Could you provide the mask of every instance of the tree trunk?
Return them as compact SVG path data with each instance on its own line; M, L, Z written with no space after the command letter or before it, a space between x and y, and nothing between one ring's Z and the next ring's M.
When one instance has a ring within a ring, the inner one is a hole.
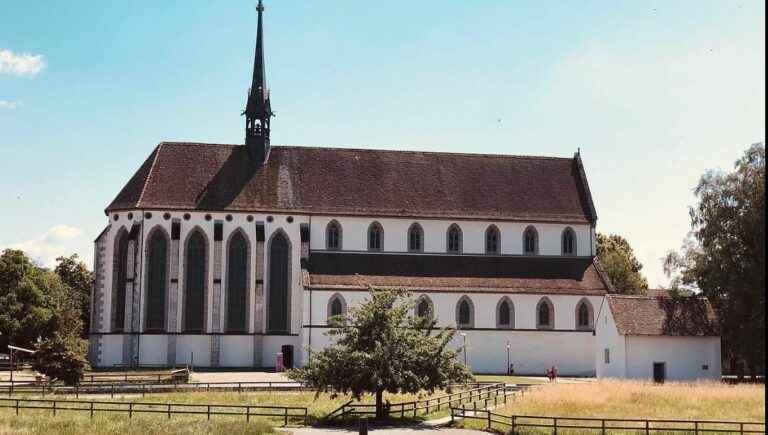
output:
M381 390L377 390L375 394L375 398L376 402L375 401L376 409L376 418L377 420L381 420L385 418L383 404L383 391Z

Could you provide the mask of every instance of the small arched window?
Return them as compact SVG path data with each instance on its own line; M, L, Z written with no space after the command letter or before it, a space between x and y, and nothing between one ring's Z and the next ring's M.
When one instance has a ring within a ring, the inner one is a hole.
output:
M408 252L422 252L424 244L424 237L422 227L418 223L414 223L409 227L408 232Z
M431 300L425 295L422 295L418 300L416 306L416 316L431 319L433 316L433 308Z
M335 324L343 322L343 317L346 313L346 303L344 299L341 295L337 293L332 296L329 300L328 307L328 317L327 324Z
M499 302L497 306L497 328L502 329L514 329L514 306L511 300L507 297L503 297Z
M486 254L491 254L491 255L500 253L500 232L498 228L494 225L490 225L487 229L485 235L485 248Z
M381 225L377 222L373 222L368 229L368 251L383 251L383 229Z
M552 329L554 326L554 308L551 302L548 298L544 297L539 302L537 306L537 329Z
M470 299L466 296L462 296L457 305L456 310L456 321L457 327L462 328L472 328L474 323L474 314L473 305Z
M568 227L563 230L561 243L562 249L562 255L576 255L576 237L575 233L572 228Z
M336 220L332 220L332 221L328 223L326 230L326 248L329 250L337 250L341 249L342 243L342 231L341 226Z
M583 330L589 330L593 328L593 310L590 302L585 298L580 300L576 308L576 329Z
M453 224L448 228L447 235L447 252L456 254L461 253L462 247L462 233L460 228L457 224Z
M530 226L525 229L523 236L523 253L527 255L534 255L538 254L538 234L536 230L533 226Z

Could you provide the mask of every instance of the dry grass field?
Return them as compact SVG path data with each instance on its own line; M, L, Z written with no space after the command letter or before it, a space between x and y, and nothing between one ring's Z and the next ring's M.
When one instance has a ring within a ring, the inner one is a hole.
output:
M660 385L646 382L607 380L594 382L573 384L560 383L546 384L494 411L504 415L645 419L756 421L765 421L765 385L730 385L712 382L688 383L668 383ZM463 424L469 427L485 427L484 422L467 420Z

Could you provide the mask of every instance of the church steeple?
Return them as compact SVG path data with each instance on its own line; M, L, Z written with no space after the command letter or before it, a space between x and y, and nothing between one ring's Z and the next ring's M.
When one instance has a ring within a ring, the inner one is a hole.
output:
M270 118L274 115L271 109L269 94L266 85L263 44L263 30L262 17L264 8L261 0L260 0L257 7L258 15L257 40L254 61L252 84L249 90L246 107L243 112L246 116L246 131L245 144L251 158L255 163L262 164L268 159L270 147Z

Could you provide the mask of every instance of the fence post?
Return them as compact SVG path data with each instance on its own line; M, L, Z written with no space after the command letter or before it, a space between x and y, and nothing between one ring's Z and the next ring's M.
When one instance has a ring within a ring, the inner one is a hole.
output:
M697 435L698 435L699 431L698 426L698 421L695 421L694 424L694 433Z
M490 431L491 425L491 412L488 410L486 411L487 415L487 427Z
M288 407L284 408L284 426L287 426L288 422Z
M605 419L602 419L601 422L601 434L604 435L605 435L606 431Z
M744 423L742 422L743 423L739 423L740 427L740 431L738 432L743 435L744 431Z
M77 397L79 400L79 388L78 384L75 384L76 399Z
M645 422L645 433L648 434L650 433L649 422L647 419Z
M417 402L413 402L413 417L415 418L417 414Z
M167 407L167 418L170 419L171 417L171 404L168 404Z
M511 416L511 433L514 435L515 433L516 427L516 416L512 415L514 416Z
M52 408L53 412L53 416L56 416L56 402L54 399Z
M129 403L129 419L133 418L132 417L132 407L133 403Z
M17 398L16 403L16 416L20 415L19 414L19 401Z
M94 413L94 402L90 402L90 418L93 419Z
M210 420L211 410L211 405L207 405L207 420Z
M553 418L554 424L554 435L557 435L558 430L557 423L557 418Z
M114 398L114 384L111 384L111 398Z
M250 420L250 406L246 406L246 422L249 422Z

